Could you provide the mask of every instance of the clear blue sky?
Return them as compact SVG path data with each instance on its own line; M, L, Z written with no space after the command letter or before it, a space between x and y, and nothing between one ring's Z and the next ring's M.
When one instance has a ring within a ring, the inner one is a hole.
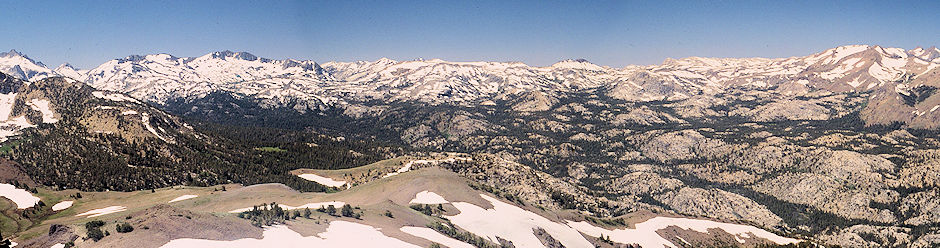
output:
M67 61L80 68L96 66L108 60L134 54L169 53L180 57L197 56L220 50L247 51L259 56L276 59L290 58L329 61L373 60L384 57L400 60L439 58L456 61L519 61L539 66L570 58L584 58L601 65L620 67L631 64L659 64L667 57L678 58L692 56L727 57L784 57L805 55L840 45L869 44L906 48L940 46L940 1L911 2L907 1L703 1L677 2L643 1L360 1L196 1L29 1L7 2L0 13L0 50L16 49L52 67Z

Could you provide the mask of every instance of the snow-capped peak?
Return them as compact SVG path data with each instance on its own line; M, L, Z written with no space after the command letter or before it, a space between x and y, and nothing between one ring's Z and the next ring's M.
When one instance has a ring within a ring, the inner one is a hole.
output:
M594 64L584 59L566 59L568 60L563 60L551 65L552 68L559 69L573 69L582 70L599 71L603 71L604 68Z
M88 70L80 70L74 67L68 63L64 63L53 70L56 74L60 75L80 81L84 80L84 74Z
M269 62L269 59L260 58L250 53L246 52L233 52L229 50L220 51L211 53L206 55L214 59L220 59L224 60L233 59L238 59L248 61L253 61L261 59L263 63L264 62Z
M11 50L5 53L0 53L0 72L10 75L14 77L28 81L32 81L52 76L55 76L55 73L40 62L31 59L25 55L15 50Z
M67 63L63 63L54 70L65 70L63 69L72 70L79 70L71 65L72 64Z

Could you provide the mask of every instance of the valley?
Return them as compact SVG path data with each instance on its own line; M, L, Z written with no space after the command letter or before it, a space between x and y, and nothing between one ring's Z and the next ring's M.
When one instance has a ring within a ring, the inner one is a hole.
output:
M0 183L5 183L2 234L24 247L49 247L71 241L76 247L125 247L136 241L147 247L243 247L263 245L324 245L428 247L434 242L449 247L700 247L720 246L931 247L940 244L940 206L937 202L940 167L935 88L940 87L940 49L902 49L853 44L792 58L672 58L659 65L611 68L580 60L567 60L542 68L514 62L449 62L444 60L328 62L265 59L245 52L216 52L193 58L156 54L115 59L85 71L65 66L52 70L18 52L3 53L0 63L0 133L3 137ZM95 227L110 232L96 240L90 236ZM29 204L27 186L42 203ZM135 231L118 233L128 223ZM95 220L104 221L103 226L85 225Z

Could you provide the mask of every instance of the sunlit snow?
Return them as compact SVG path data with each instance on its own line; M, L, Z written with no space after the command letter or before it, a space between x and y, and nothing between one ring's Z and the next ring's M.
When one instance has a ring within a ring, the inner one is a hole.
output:
M718 222L707 220L680 218L662 217L656 217L646 221L635 224L636 229L621 229L609 230L594 226L587 222L573 222L569 221L568 225L590 236L597 237L601 235L609 236L612 241L627 244L638 244L643 247L661 247L665 246L674 248L678 246L657 234L656 231L672 226L674 226L684 229L690 229L698 232L709 233L708 229L717 228L721 229L730 234L735 235L735 239L740 242L752 235L758 237L767 239L778 244L786 244L799 242L799 240L782 237L759 228L751 226Z
M62 201L52 206L52 210L54 211L58 211L66 209L72 206L74 202L72 201Z
M160 247L165 248L245 248L268 247L288 248L313 247L398 247L417 248L420 247L385 235L375 228L367 225L343 221L332 221L326 231L313 236L304 237L286 226L280 225L265 228L262 239L247 238L229 241L224 241L184 238L173 240Z
M416 194L415 198L408 203L413 204L442 204L448 202L441 196L433 192L423 191Z
M119 212L128 210L127 209L127 208L123 206L111 206L109 207L91 210L83 213L78 214L75 216L86 216L87 214L87 218L97 217L100 216L104 215Z
M406 226L399 228L402 232L418 237L423 238L450 248L475 248L471 245L462 241L457 240L442 234L432 229L425 227L421 227Z
M323 185L331 187L341 187L345 185L346 185L346 181L341 181L330 178L325 177L314 174L308 173L297 175L300 177L307 180L316 182Z
M10 184L0 183L0 197L4 197L11 200L15 204L16 204L18 209L25 209L33 206L40 201L40 198L34 196L29 192L23 189L19 189L14 186Z
M175 198L169 201L168 203L172 203L174 202L181 201L198 197L198 195L182 195L182 196Z

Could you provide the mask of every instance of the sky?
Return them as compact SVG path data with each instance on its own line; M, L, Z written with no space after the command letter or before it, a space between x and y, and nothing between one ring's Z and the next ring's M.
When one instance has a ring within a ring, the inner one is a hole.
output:
M276 59L310 59L318 62L337 61L375 60L384 57L399 60L438 58L451 61L517 61L536 66L545 66L561 60L584 58L596 64L617 67L635 64L660 64L665 58L701 57L780 57L803 56L841 45L864 44L906 48L940 46L940 1L572 1L317 1L36 1L7 2L0 12L0 51L14 49L51 67L67 62L79 68L91 68L112 59L135 55L167 53L180 57L193 57L224 50L246 51L261 57Z

